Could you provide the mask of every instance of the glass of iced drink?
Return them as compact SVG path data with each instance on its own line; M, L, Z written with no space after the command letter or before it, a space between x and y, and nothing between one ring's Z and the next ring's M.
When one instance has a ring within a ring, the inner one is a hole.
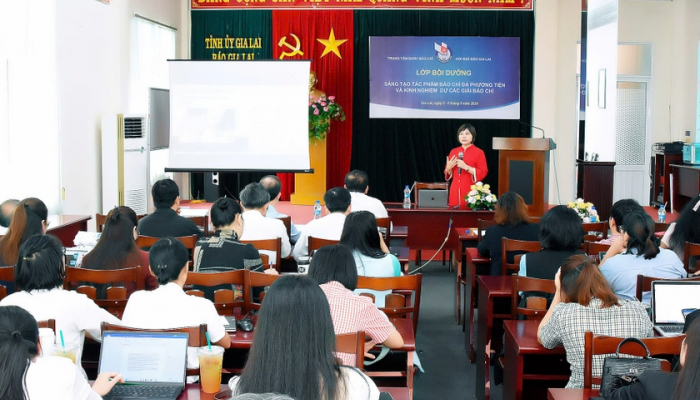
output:
M201 390L205 393L217 393L220 391L222 366L224 349L219 346L211 346L211 349L208 346L198 347L198 355L200 371L200 376Z

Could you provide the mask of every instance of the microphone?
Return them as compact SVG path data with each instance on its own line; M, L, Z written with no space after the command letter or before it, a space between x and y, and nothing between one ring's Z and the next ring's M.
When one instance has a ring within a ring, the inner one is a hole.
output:
M544 129L541 128L527 123L520 120L518 122L522 125L541 131L543 135L543 138L547 138L545 133ZM550 137L550 143L552 150L556 149L556 144Z
M463 152L459 152L458 155L459 160L463 160ZM462 169L458 167L458 175L462 175L461 174Z

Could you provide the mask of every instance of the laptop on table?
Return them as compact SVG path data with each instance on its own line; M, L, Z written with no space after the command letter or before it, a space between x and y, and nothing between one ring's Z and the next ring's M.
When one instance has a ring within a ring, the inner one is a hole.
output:
M189 337L187 333L171 332L105 331L103 335L99 365L99 373L106 372L119 372L125 380L125 384L117 384L107 395L103 396L104 400L149 399L157 398L175 400L184 389L186 381L187 349Z
M661 280L651 282L652 296L652 320L655 330L664 337L681 335L688 310L700 308L700 281L687 281Z
M421 209L426 208L448 209L448 191L444 189L422 189L418 191L418 197L417 208Z

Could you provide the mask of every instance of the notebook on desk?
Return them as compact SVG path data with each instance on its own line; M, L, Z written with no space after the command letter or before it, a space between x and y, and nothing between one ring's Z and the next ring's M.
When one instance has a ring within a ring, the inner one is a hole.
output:
M105 331L103 335L99 365L99 373L106 372L119 372L125 380L125 384L117 384L107 395L103 396L104 400L140 399L159 398L175 400L184 389L186 376L188 334L176 332L168 333L128 331Z
M687 281L661 280L651 282L652 296L652 319L655 330L663 336L676 336L681 334L685 321L684 310L698 308L700 308L700 281Z

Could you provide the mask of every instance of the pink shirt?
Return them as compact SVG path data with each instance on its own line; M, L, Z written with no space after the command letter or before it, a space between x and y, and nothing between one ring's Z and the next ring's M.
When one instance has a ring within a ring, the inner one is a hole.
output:
M362 331L378 344L384 342L390 335L395 328L384 313L376 307L371 298L357 295L338 282L334 281L319 285L328 298L335 334L352 333ZM354 354L344 353L337 353L338 358L342 360L343 365L356 366L356 358Z

